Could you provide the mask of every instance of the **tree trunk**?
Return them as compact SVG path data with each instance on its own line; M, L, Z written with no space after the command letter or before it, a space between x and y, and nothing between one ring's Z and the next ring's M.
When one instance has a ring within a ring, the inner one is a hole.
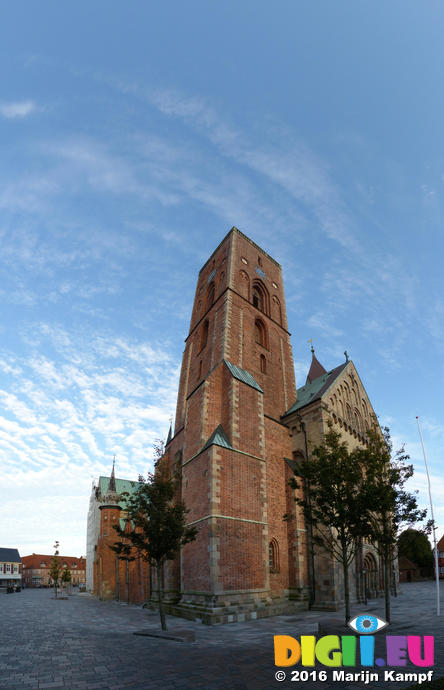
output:
M345 543L341 542L342 551L343 567L344 587L345 609L345 623L347 624L350 619L350 601L349 578L349 567L347 557L347 548Z
M158 593L159 609L160 618L161 622L161 626L162 630L167 630L165 615L163 607L163 589L162 584L163 564L158 562L157 567Z
M391 562L389 550L386 546L384 549L384 579L385 601L385 618L387 622L390 622L390 618L391 614L390 609L390 562Z

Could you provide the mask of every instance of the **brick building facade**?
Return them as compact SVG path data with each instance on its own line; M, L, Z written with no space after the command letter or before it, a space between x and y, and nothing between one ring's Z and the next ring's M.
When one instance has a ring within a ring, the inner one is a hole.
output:
M342 569L326 554L312 549L301 509L294 502L295 493L289 485L297 459L322 441L330 420L351 447L365 443L365 433L375 415L353 363L349 360L327 373L314 354L306 384L297 390L287 318L281 265L234 227L200 270L181 368L174 433L169 435L164 453L171 472L179 478L180 496L188 510L187 521L199 528L197 539L183 548L179 558L166 564L163 582L169 613L199 619L206 623L232 622L313 607L336 609L343 603ZM104 525L121 520L118 496L101 505L101 535L96 548L96 592L103 596L118 597L121 575L109 549L99 565L98 554L104 554L109 534L104 535ZM362 543L351 571L351 599L356 601L377 595L381 588L381 569L377 554L371 545Z
M332 372L326 372L314 356L307 384L310 389L297 392L287 319L281 266L241 232L233 227L199 272L189 332L185 342L178 396L174 434L165 447L170 468L180 476L181 496L187 507L189 523L200 527L196 541L183 547L180 559L168 566L165 584L172 614L201 617L207 623L227 622L305 608L310 604L323 608L338 608L343 598L340 568L323 553L311 557L304 520L288 482L293 473L293 459L321 441L330 418L351 445L365 442L365 431L373 411L352 362L347 361ZM371 547L363 545L353 574L352 599L378 593L381 584L378 558ZM292 516L286 523L283 514Z
M439 541L437 545L438 557L438 565L439 579L444 578L444 534Z
M114 465L110 477L100 477L97 485L93 485L88 515L87 532L87 589L102 599L115 599L137 604L145 602L150 596L151 588L149 566L134 552L135 561L119 560L116 554L110 547L115 544L118 538L113 526L118 524L122 529L130 529L130 524L126 521L125 504L121 493L132 493L137 487L139 482L115 478Z
M22 572L23 582L26 587L49 587L52 583L49 572L53 555L33 554L22 557L23 568ZM71 583L74 585L83 585L85 582L86 572L85 574L86 564L85 558L81 557L63 556L58 556L59 563L64 568L69 568L71 575Z

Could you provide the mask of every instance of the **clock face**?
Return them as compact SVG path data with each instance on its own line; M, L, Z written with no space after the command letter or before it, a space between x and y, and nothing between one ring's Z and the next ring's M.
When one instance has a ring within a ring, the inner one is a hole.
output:
M257 266L255 268L256 273L261 277L264 279L266 279L266 275L265 275L264 271Z

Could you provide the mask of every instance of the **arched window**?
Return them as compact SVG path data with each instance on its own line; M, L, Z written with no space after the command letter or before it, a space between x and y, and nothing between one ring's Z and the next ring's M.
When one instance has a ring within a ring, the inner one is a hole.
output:
M241 270L240 273L239 287L239 291L242 296L243 297L248 300L250 299L250 282L248 274L243 270Z
M212 281L209 286L207 294L206 309L210 308L214 302L215 294L215 283Z
M260 370L262 373L266 373L266 359L264 355L262 353L260 356Z
M266 331L265 326L261 320L260 319L256 319L255 324L255 342L259 344L264 347L266 347Z
M282 325L282 314L280 302L277 296L275 294L272 299L273 305L273 311L272 316L278 323Z
M202 306L201 300L198 300L196 308L196 317L199 318L201 310L201 306Z
M344 409L342 400L340 400L338 401L339 405L339 409L338 410L341 417L344 418Z
M269 545L269 566L270 572L274 573L279 572L279 550L278 543L276 539L272 539Z
M202 326L201 332L200 347L200 351L204 349L207 343L208 337L209 325L209 321L210 320L206 319Z
M267 290L264 284L260 280L256 279L253 283L252 290L252 301L254 306L261 311L270 316L270 304L269 295Z
M253 288L253 305L257 308L262 311L264 311L264 299L262 291L255 285Z

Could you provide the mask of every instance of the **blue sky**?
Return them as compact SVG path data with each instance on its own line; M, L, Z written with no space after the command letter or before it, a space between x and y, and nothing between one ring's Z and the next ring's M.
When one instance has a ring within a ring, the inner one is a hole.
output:
M4 9L0 31L0 298L0 477L2 489L2 545L19 547L21 553L50 552L56 538L63 553L84 554L86 515L92 479L109 472L115 452L118 476L133 478L149 469L154 439L167 436L170 415L174 413L179 368L199 268L234 224L282 263L298 385L303 385L310 361L309 338L326 369L343 362L346 348L357 368L380 420L390 425L396 447L404 442L417 470L411 488L419 488L421 502L427 504L425 475L415 416L420 416L433 481L439 536L444 532L443 407L443 344L444 92L442 84L444 6L440 3L347 1L203 2L60 3L55 1L36 4L18 1Z

